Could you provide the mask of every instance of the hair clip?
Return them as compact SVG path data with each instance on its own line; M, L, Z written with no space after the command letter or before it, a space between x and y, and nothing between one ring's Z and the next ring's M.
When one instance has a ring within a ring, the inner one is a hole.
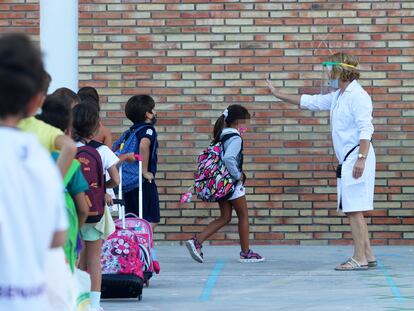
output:
M225 118L225 120L228 116L228 109L226 108L223 112L222 114Z

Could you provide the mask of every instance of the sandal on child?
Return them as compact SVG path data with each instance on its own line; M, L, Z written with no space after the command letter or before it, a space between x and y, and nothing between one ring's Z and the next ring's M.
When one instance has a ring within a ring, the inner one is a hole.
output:
M368 269L368 265L363 265L351 257L346 262L342 263L334 269L337 271L363 271Z

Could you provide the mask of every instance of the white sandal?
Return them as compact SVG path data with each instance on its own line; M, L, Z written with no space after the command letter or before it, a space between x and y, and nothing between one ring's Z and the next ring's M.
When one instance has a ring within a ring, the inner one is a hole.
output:
M335 268L336 271L359 271L368 270L368 265L361 265L361 263L360 263L353 258L352 257L347 260L347 261L336 267ZM349 265L349 267L344 267L345 265Z

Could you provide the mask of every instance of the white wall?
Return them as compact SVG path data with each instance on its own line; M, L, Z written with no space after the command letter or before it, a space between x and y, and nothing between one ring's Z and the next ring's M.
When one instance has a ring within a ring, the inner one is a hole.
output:
M43 52L46 69L52 77L52 81L49 90L49 94L59 87L67 87L76 92L78 89L78 0L40 0L40 39L42 52Z

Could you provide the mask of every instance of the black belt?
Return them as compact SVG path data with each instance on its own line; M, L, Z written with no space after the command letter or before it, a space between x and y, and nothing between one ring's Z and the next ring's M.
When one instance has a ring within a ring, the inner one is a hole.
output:
M338 164L338 165L336 169L336 176L337 178L341 178L342 174L341 175L342 168L342 164ZM355 146L346 154L346 155L343 162L345 162L351 153L359 146L360 146L359 144Z

